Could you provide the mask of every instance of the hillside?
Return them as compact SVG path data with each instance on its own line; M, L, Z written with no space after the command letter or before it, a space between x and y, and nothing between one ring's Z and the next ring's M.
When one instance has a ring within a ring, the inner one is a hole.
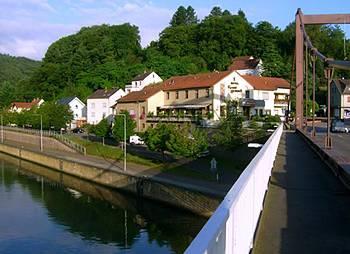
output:
M8 106L12 101L17 100L30 100L35 94L30 88L28 81L35 71L39 69L41 62L22 57L15 57L3 54L0 54L0 108Z
M35 70L39 68L41 62L22 57L14 57L9 55L1 54L0 52L0 83L4 82L2 81L7 81L11 83L16 83L21 80L25 79L31 76Z
M95 89L116 87L123 88L136 75L146 70L152 70L156 72L164 79L176 75L182 75L215 70L225 70L235 56L250 55L263 59L264 76L272 76L290 79L291 75L295 40L295 25L292 23L283 30L263 20L254 25L248 21L243 11L234 14L216 7L202 20L198 20L195 11L191 6L185 7L180 6L174 14L168 26L160 34L159 40L152 42L146 49L141 47L138 27L128 23L120 25L101 25L89 27L83 27L78 33L59 39L50 46L39 69L32 75L29 81L21 84L17 97L29 99L35 97L42 97L46 100L52 100L67 96L77 96L83 100ZM311 26L308 32L316 47L328 56L338 59L344 58L343 51L343 31L338 26ZM317 69L318 80L322 82L323 78L323 71L321 63L317 63L321 67ZM320 102L325 99L323 91L317 91L320 96Z

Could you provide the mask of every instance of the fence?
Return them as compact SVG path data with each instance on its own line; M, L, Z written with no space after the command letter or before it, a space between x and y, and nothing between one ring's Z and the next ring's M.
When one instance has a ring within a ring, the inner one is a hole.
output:
M248 254L253 245L254 235L263 205L264 197L275 158L280 139L283 129L282 123L275 132L271 136L259 152L243 172L239 178L235 183L215 212L186 250L185 254L197 254L204 253L209 254L213 253L242 254Z
M49 137L54 138L69 147L82 154L86 155L86 148L83 146L74 142L57 132L49 130L42 130L42 133L43 137ZM40 130L35 129L31 129L21 128L15 127L3 126L3 129L6 130L10 131L19 132L27 134L36 135L40 136Z

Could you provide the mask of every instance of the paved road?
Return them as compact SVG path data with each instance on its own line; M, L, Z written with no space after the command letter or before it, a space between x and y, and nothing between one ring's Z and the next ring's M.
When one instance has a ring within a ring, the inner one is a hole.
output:
M265 203L254 246L253 253L259 254L290 253L321 253L350 253L350 193L308 146L297 133L284 133L280 143Z

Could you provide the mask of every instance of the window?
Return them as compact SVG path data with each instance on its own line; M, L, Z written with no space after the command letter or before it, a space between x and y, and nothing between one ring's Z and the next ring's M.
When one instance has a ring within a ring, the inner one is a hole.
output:
M263 92L262 95L262 99L264 100L268 100L269 98L269 93L267 92Z
M179 91L176 91L176 99L179 99Z
M107 107L107 103L103 103L102 105L104 109L105 108Z
M199 96L199 90L196 90L196 97L198 100Z
M103 113L102 118L105 118L106 117L106 113Z
M350 102L350 96L347 96L347 102Z
M151 128L154 128L154 124L151 124Z
M210 90L208 89L206 89L206 97L209 98L210 94Z
M187 89L185 92L185 98L188 99L188 93L189 93Z
M93 117L95 117L95 112L91 112L91 117L95 118Z
M170 92L167 92L167 100L171 99L170 98Z
M250 92L251 91L247 90L245 92L245 98L250 98Z
M91 103L91 108L95 109L93 108L95 108L95 103Z
M145 129L146 126L144 122L142 125L142 129Z
M75 108L78 109L78 105L75 105Z
M142 110L142 114L145 114L145 107L143 105Z
M78 114L75 114L75 117L78 118Z

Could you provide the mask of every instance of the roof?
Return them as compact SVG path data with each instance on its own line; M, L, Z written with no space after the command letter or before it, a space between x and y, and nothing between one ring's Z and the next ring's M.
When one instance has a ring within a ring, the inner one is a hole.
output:
M217 72L206 73L196 74L197 75L177 76L173 77L163 82L163 90L166 91L188 89L202 88L214 86L216 84L225 77L231 73L233 73L231 71L227 71L219 72L215 71Z
M13 102L11 103L11 107L22 108L30 109L31 108L36 105L40 102L40 99L33 99L32 102Z
M93 94L88 97L88 99L99 99L108 98L113 95L113 94L119 90L119 88L115 88L111 89L100 89L96 90Z
M136 77L131 80L133 81L141 81L143 80L153 72L145 72L142 74L140 74L136 76Z
M240 56L242 57L237 57L232 60L232 64L230 65L228 69L232 71L235 70L236 70L255 69L259 63L261 59L257 59L251 56Z
M73 96L72 97L68 97L62 98L57 101L57 103L63 105L67 105L73 100L77 97Z
M337 80L333 80L333 83L334 81L336 85L341 94L350 94L350 80L348 79L339 79Z
M132 92L121 98L116 102L118 103L124 103L140 101L144 101L158 92L162 90L163 84L164 83L157 83L159 84L149 85L145 87L140 91L136 91Z
M242 75L243 78L251 85L257 90L275 90L278 88L283 88L290 89L290 83L286 80L282 78L268 77L264 77L248 75Z

